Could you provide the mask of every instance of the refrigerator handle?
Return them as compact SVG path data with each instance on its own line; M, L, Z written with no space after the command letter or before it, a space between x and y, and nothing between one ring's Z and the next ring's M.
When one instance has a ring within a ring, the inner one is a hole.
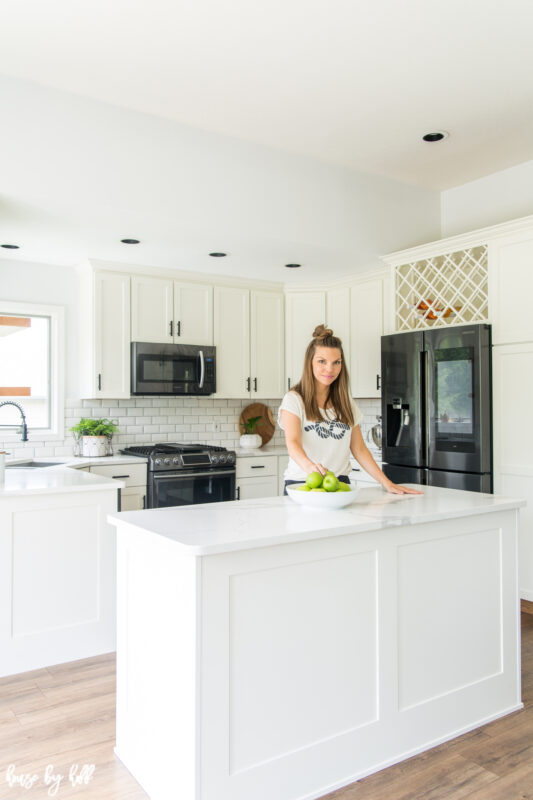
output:
M424 421L423 430L423 444L424 462L426 466L429 464L429 447L430 431L429 386L430 382L429 377L429 351L422 351L423 365L423 393L424 397L423 404Z

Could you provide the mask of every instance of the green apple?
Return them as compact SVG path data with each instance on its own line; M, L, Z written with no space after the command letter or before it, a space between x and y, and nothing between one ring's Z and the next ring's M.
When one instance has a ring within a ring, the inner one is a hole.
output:
M307 476L305 481L307 486L311 489L318 488L322 486L323 479L321 474L317 471L314 471Z
M322 487L316 487L312 489L311 490L311 491L316 492L324 492L327 490Z
M301 484L301 485L290 487L296 490L303 491L311 491L310 487L305 484Z
M337 491L341 491L345 492L347 491L351 491L351 487L347 484L342 481L339 481L339 483Z
M332 472L331 474L327 473L323 480L323 487L326 491L331 492L336 492L339 486L339 482L336 476Z

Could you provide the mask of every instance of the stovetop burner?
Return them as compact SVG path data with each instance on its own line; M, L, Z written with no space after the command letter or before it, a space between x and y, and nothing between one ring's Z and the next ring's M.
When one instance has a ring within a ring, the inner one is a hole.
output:
M124 454L148 458L148 469L154 471L200 467L208 466L213 467L225 466L235 464L235 451L228 451L225 447L203 444L157 443L150 445L135 445L124 448L119 452Z

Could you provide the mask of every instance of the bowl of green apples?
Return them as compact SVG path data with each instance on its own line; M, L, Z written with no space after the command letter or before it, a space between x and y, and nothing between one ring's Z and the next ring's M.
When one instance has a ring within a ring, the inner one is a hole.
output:
M354 485L342 483L332 471L328 471L323 477L319 472L311 472L304 482L291 485L287 487L287 492L290 499L299 504L313 508L336 509L347 507L353 500L359 491Z

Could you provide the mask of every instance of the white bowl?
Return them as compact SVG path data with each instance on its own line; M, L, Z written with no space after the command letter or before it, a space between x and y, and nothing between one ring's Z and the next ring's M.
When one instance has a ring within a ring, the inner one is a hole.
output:
M337 509L348 506L354 499L358 492L358 488L352 485L350 491L328 492L302 491L295 488L300 484L294 484L287 487L288 496L295 502L302 505L314 508Z

